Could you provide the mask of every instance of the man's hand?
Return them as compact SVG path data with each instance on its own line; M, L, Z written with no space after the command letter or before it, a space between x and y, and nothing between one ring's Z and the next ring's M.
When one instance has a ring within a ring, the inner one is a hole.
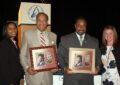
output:
M20 85L24 85L24 79L20 79Z
M90 73L90 75L97 75L98 74L98 70L99 69L95 68L95 73Z
M35 71L33 67L29 67L27 70L27 72L31 75L33 75L37 73L37 71Z
M58 71L58 67L57 69L52 69L50 70L53 74L54 73Z
M65 68L66 73L69 75L70 75L74 74L71 69L67 68Z

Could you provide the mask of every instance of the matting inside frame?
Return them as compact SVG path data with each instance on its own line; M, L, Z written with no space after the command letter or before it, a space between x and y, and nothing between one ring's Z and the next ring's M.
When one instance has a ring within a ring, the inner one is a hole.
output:
M69 68L72 69L73 72L78 73L90 73L95 72L95 49L80 48L70 48L69 51Z

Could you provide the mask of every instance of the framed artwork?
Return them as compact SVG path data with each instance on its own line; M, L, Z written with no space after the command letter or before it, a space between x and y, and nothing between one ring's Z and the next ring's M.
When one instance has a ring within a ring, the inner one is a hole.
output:
M95 49L81 48L69 48L69 68L72 69L72 72L77 73L94 73L95 71Z
M48 71L55 68L58 68L58 61L56 51L56 46L54 45L51 46L39 47L37 47L29 48L30 53L31 65L34 69L34 70L39 71Z

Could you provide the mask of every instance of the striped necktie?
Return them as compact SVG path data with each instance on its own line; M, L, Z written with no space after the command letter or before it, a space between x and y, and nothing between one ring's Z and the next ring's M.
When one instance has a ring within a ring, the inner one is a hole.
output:
M46 43L44 33L41 33L40 42L42 46L46 46Z
M83 41L82 38L82 34L80 37L80 45L82 46Z

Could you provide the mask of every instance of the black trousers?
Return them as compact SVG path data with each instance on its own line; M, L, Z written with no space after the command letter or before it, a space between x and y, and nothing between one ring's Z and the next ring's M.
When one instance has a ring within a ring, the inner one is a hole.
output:
M13 81L12 80L10 84L8 81L7 81L1 78L0 81L0 85L8 85L12 84L16 85L20 85L20 79L17 79Z

